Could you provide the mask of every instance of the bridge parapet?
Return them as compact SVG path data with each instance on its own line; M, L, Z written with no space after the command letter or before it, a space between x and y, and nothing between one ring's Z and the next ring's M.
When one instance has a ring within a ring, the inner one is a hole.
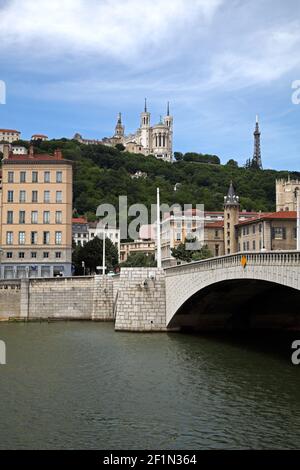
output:
M244 257L246 260L246 265L253 266L276 266L288 265L291 266L300 265L300 252L296 251L274 251L270 252L248 252L238 253L231 255L227 255L194 262L168 268L165 269L166 275L169 276L183 274L197 269L197 271L204 271L216 269L223 269L227 267L237 266L241 266L242 260Z

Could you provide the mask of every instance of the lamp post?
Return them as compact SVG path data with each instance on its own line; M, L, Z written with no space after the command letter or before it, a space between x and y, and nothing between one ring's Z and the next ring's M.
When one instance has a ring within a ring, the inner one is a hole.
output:
M300 189L296 187L295 191L295 195L297 206L296 208L297 212L297 220L296 231L297 247L297 251L300 251Z
M105 275L105 271L106 267L105 262L106 253L105 248L106 250L105 243L106 245L105 227L103 227L103 258L102 273L103 277Z
M161 230L160 211L160 191L158 187L157 189L157 235L157 268L161 269L162 265L161 258Z

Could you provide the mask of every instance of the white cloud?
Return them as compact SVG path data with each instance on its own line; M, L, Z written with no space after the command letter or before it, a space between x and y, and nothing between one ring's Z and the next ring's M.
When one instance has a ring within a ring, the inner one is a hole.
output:
M180 31L185 32L193 24L199 26L210 21L223 0L189 0L188 6L186 0L21 0L9 0L0 10L0 40L3 47L30 51L31 57L34 53L45 58L49 55L60 55L67 52L72 55L92 54L95 58L102 55L109 56L121 60L142 58L144 53L151 55L153 46L157 51L172 38L176 37L178 43Z

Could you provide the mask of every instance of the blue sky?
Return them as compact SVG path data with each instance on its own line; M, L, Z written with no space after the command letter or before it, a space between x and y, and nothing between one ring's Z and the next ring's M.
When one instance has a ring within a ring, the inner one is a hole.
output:
M300 170L300 141L299 136L300 106L292 103L292 82L300 78L300 1L294 0L137 0L0 0L0 44L1 56L0 79L7 83L7 105L0 105L0 127L20 129L24 138L28 138L34 133L46 133L50 138L72 137L76 131L91 139L112 135L118 111L122 112L127 133L135 131L139 124L139 113L143 110L143 98L147 96L153 122L157 122L166 109L166 103L170 100L174 123L174 150L218 154L223 162L233 157L242 165L253 152L253 133L256 113L260 116L263 164L265 168Z

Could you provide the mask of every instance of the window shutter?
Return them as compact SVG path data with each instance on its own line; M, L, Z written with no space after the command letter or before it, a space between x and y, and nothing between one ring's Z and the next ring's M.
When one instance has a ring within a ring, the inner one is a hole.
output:
M283 237L284 241L286 238L286 227L284 227L282 229Z
M271 232L272 239L275 239L275 229L276 228L272 227L272 234Z

